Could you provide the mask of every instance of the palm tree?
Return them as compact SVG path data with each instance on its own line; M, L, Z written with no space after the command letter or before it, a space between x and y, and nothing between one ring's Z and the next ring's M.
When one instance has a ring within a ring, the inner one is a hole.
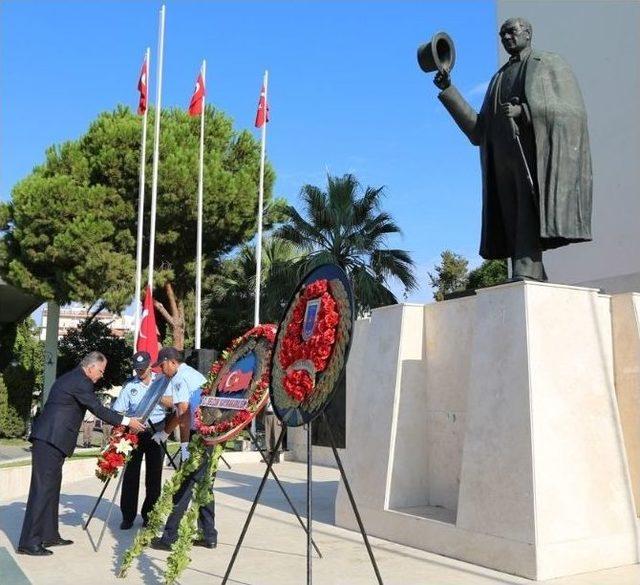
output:
M245 245L240 248L235 256L223 260L214 274L207 279L205 286L207 293L204 303L206 341L213 347L226 347L233 338L242 334L253 325L256 269L255 246ZM297 284L295 280L281 278L282 273L301 255L289 242L273 238L267 238L263 246L261 278L260 315L262 323L279 323L283 310Z
M288 206L289 221L276 230L275 236L290 243L304 251L304 255L288 269L295 272L290 277L297 282L306 272L321 264L329 262L337 264L345 270L353 285L357 313L361 314L373 308L398 303L388 285L395 278L403 284L405 294L415 289L417 285L413 271L414 265L408 251L386 248L387 236L402 232L389 213L380 210L381 199L384 195L384 187L362 189L355 176L350 173L340 177L328 175L328 184L326 193L314 185L305 185L300 192L305 218L292 206Z

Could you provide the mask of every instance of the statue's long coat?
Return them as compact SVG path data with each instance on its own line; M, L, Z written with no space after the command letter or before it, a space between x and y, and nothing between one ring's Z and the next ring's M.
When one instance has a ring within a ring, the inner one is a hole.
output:
M536 202L539 208L541 245L543 249L555 248L574 242L591 241L592 173L586 113L582 96L576 80L567 63L557 54L532 52L526 63L524 87L526 113L531 120L535 141L535 160L529 161L537 189ZM491 80L479 115L471 108L453 85L440 93L439 98L474 145L480 146L483 187L482 233L480 254L484 259L504 258L510 255L506 240L500 206L496 193L494 170L500 161L494 159L488 127L493 116L502 115L498 110L498 81L502 68ZM514 156L519 155L514 148Z

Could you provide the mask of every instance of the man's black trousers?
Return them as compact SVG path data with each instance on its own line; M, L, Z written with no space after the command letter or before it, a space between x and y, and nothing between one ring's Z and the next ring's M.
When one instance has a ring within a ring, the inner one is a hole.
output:
M180 521L187 510L192 497L193 490L198 480L202 479L208 471L209 462L212 455L213 447L207 447L206 454L200 467L184 479L180 487L173 498L174 508L167 520L162 538L165 543L171 544L178 538L178 529ZM217 532L215 528L215 502L211 501L208 505L199 509L198 520L198 528L202 533L205 541L210 543L217 542Z
M124 522L133 522L137 515L140 478L140 470L143 456L144 456L146 469L145 480L146 495L141 510L141 516L146 520L149 513L153 508L160 495L161 491L163 452L161 445L151 439L153 433L146 431L138 435L138 446L133 452L125 470L120 501L122 516Z
M32 456L32 468L30 488L22 530L19 542L19 547L30 547L39 545L44 541L56 541L60 536L58 529L58 513L62 475L62 468L65 458L65 454L51 444L45 441L33 439Z

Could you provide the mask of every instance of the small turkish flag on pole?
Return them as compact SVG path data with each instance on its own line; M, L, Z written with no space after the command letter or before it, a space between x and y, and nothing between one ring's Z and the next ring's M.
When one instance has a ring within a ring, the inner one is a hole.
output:
M139 115L143 115L147 111L148 95L148 65L146 55L141 68L138 84L138 90L140 94L139 101L137 112Z
M152 291L148 285L146 288L140 327L136 347L136 351L145 351L149 353L152 359L152 363L156 361L158 354L158 339L154 305L153 302Z
M202 113L202 109L205 93L206 95L204 80L201 72L200 71L195 85L194 92L189 105L188 112L189 116L197 116Z
M269 122L269 107L267 101L265 85L262 85L258 106L255 123L255 127L260 128L267 122Z

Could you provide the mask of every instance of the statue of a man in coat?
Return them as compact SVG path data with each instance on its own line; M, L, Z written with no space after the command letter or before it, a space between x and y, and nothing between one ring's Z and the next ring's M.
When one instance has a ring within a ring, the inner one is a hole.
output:
M505 21L500 30L501 43L511 58L491 79L480 112L476 113L451 83L450 74L446 69L437 73L433 82L441 91L438 97L472 143L480 147L483 188L482 232L480 254L485 259L512 258L512 277L546 281L547 277L542 261L542 251L577 242L591 240L592 170L585 107L576 79L566 62L556 54L531 50L532 26L521 17Z

